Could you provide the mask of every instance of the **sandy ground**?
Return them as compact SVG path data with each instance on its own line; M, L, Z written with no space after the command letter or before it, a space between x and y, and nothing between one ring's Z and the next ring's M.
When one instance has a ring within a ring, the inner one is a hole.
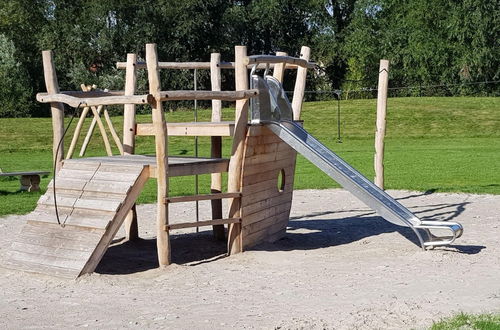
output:
M156 269L154 230L154 205L139 206L140 233L144 239L137 243L116 243L108 251L94 274L73 281L13 271L0 267L0 328L164 328L187 329L231 328L283 329L426 328L435 320L460 312L500 312L500 221L500 196L455 194L426 194L403 191L388 191L422 218L459 221L465 226L465 234L452 246L424 252L415 244L415 238L410 230L387 223L357 201L347 191L336 190L297 190L286 238L272 244L264 244L242 254L225 257L225 244L212 241L210 232L180 232L172 237L174 264L165 269ZM5 259L7 250L26 218L22 215L0 218L0 266ZM175 221L187 220L193 212L174 207L172 214ZM207 204L201 204L201 210L205 219L209 211Z

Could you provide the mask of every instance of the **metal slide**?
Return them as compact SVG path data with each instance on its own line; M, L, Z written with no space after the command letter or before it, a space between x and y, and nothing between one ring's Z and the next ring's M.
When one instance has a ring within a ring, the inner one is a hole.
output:
M365 177L341 158L316 139L298 124L291 120L292 110L279 82L269 75L264 78L251 74L251 88L259 88L259 96L251 105L252 124L258 124L265 125L289 145L359 199L375 211L386 220L397 225L409 227L414 231L418 238L422 248L452 244L455 239L461 236L463 232L463 228L459 223L446 221L425 221L420 219ZM449 236L438 236L434 234L444 231L449 232Z

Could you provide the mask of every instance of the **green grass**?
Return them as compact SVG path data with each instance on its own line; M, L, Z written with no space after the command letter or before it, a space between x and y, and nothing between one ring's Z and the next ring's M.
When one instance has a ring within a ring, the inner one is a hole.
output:
M388 104L387 132L385 154L386 189L405 189L421 191L438 191L500 194L500 98L485 98L454 97L450 98L390 98ZM373 177L373 147L376 100L351 100L341 102L342 117L341 121L342 143L337 143L336 102L305 102L303 112L304 126L312 134L369 178ZM52 153L51 118L13 118L0 120L0 167L4 172L26 170L50 170ZM19 192L19 178L0 178L0 215L26 213L34 208L40 194ZM338 185L300 156L297 165L295 189L339 187ZM194 138L170 137L169 141L170 155L194 155ZM194 190L194 177L184 177L171 179L171 195L193 194ZM149 154L154 153L153 139L149 137L139 137L137 147L137 153ZM104 150L100 136L96 129L87 155L104 155ZM155 181L151 180L139 198L140 203L155 201ZM192 111L178 111L167 115L167 121L193 121ZM200 138L200 156L209 156L210 138ZM209 175L202 175L200 179L200 192L209 192ZM198 120L210 120L210 110L200 110ZM224 156L229 156L230 141L225 139ZM116 129L120 129L122 117L113 117ZM138 122L150 122L150 115L140 115ZM233 109L224 109L224 118L232 118ZM47 185L51 176L42 178L42 191ZM68 135L72 136L73 123Z
M442 320L433 324L430 330L445 330L466 329L489 330L500 330L500 315L482 314L478 315L474 315L462 313L451 318Z

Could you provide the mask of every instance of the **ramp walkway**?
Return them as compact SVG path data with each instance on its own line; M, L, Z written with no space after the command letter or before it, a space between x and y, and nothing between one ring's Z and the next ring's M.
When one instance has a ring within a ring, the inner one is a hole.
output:
M138 196L149 176L149 167L142 164L118 164L72 160L63 164L55 179L55 185L59 219L62 224L58 224L54 202L54 180L50 183L46 193L39 200L36 209L30 215L20 234L13 243L5 266L9 268L70 278L75 278L83 274L93 272Z

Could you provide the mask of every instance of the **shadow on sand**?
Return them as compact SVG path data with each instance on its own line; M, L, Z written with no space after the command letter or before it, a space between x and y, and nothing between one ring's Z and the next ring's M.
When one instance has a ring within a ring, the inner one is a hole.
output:
M398 226L384 220L373 212L364 210L344 210L328 212L315 212L299 217L291 217L285 237L277 242L261 244L251 249L259 251L283 251L316 249L347 244L385 233L397 232L404 237L415 244L419 249L420 245L416 236L410 228ZM141 239L133 242L118 241L109 248L95 272L106 274L126 274L138 272L158 267L156 252L156 239L145 240ZM172 262L177 264L196 265L226 257L226 243L214 239L210 231L205 231L200 233L184 234L171 236ZM468 202L452 204L443 204L427 205L423 207L415 207L415 214L423 219L432 219L442 221L449 221L463 213ZM480 253L484 246L453 245L439 248L448 251L467 254L475 254ZM356 215L338 219L340 213L357 213ZM335 219L314 219L329 215L337 215ZM304 229L311 232L297 232Z

